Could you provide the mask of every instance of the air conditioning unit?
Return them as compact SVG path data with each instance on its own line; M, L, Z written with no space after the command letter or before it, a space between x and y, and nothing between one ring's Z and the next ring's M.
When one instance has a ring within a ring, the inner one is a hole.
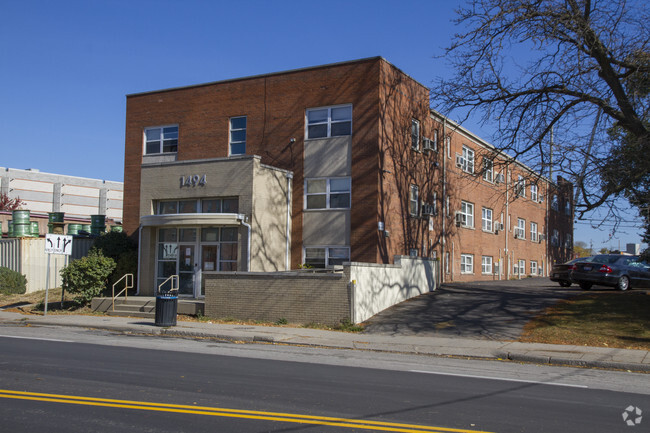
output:
M457 167L462 168L464 165L464 159L461 154L456 153L456 160L455 158L456 165Z
M517 239L519 238L519 236L518 232L515 232L514 234L514 238Z
M546 240L546 236L544 234L540 233L538 234L539 236L540 242Z
M435 210L433 205L424 203L422 205L422 215L425 216L431 216L435 215Z
M503 231L504 229L504 224L502 223L497 223L496 222L495 227L498 227L498 230Z
M423 150L428 151L435 150L433 149L432 140L428 138L423 138Z
M463 215L462 213L457 211L455 215L455 218L456 226L459 227L463 224Z
M495 178L495 183L499 184L504 182L504 177L503 173L498 173Z
M495 228L494 230L494 234L497 235L499 234L499 230Z
M543 203L544 201L544 197L543 195L539 195L539 203Z

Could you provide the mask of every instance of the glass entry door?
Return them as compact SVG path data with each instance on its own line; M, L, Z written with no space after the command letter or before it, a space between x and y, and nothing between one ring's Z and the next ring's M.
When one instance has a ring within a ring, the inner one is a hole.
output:
M195 244L179 244L178 263L179 287L179 295L187 295L194 296L195 294L194 290L197 271L198 271L198 264L195 258L195 251L196 247Z

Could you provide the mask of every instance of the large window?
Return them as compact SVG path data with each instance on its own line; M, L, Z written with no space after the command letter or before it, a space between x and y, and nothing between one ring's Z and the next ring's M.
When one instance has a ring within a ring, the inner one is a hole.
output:
M178 126L167 126L165 127L161 127L145 128L145 154L175 153L178 149Z
M483 161L483 179L489 182L493 182L493 161L488 158L484 158Z
M417 119L412 119L411 124L411 145L413 149L418 150L419 150L420 140L420 123Z
M482 274L492 274L493 263L493 259L492 256L482 256Z
M514 232L515 236L516 237L520 239L525 239L525 233L526 223L525 219L519 218L517 220L517 225Z
M350 251L349 247L331 247L319 246L307 247L304 248L304 262L305 264L315 268L325 268L344 264L342 263L350 261Z
M341 106L312 109L308 109L306 113L306 135L307 139L334 137L335 136L347 136L352 134L352 105Z
M537 275L538 273L538 266L537 261L531 261L530 264L530 274L533 275Z
M482 229L485 231L491 232L493 228L493 219L492 217L493 213L492 209L486 208L482 208Z
M531 200L534 201L538 201L538 186L534 184L531 184L530 188L531 194Z
M472 274L473 272L473 260L474 256L471 254L461 254L461 274Z
M419 190L417 185L410 185L409 198L409 212L411 216L418 216L419 206Z
M230 119L230 130L229 134L230 155L240 155L246 153L246 140L247 118L245 115L240 117L234 117Z
M471 149L465 145L463 145L462 150L462 154L456 156L456 162L457 166L461 168L464 171L470 173L474 173L474 168L475 152Z
M317 179L307 179L305 182L305 209L345 209L350 208L351 196L351 183L350 178L321 178Z
M538 241L538 227L537 223L533 222L532 221L530 225L531 237L531 241L536 242Z
M461 211L459 212L460 218L460 223L462 227L473 228L474 226L474 205L468 202L462 201L461 204Z

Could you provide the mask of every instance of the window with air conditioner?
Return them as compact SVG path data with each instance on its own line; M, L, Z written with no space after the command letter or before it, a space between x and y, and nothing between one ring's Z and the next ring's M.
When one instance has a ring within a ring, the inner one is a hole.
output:
M474 228L474 204L469 202L461 201L461 209L458 214L459 216L461 226L467 228Z
M419 189L417 185L410 185L409 196L409 214L413 217L419 216Z

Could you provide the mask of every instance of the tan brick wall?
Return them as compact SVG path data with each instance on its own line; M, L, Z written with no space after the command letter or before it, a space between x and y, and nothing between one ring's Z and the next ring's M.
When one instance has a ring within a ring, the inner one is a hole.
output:
M205 276L205 315L209 317L274 322L283 318L292 323L319 323L329 325L337 325L343 320L350 320L350 310L349 267L345 273L319 275L315 274L285 273L224 273Z

